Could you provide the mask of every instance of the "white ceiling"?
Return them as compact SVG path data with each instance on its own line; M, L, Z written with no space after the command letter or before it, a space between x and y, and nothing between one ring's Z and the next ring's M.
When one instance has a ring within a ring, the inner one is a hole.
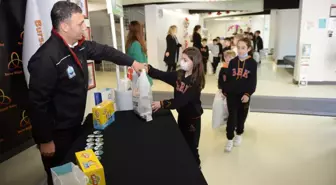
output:
M154 3L172 2L204 2L221 1L253 1L251 0L122 0L124 6L125 5L141 4ZM102 4L102 3L106 3L106 0L88 0L88 2Z
M163 8L172 9L190 9L197 10L201 9L214 10L223 10L227 9L236 10L262 11L263 7L263 0L122 0L123 4L123 5L144 4L148 3L177 2L185 2L182 4L163 4L159 5ZM106 9L106 0L88 0L88 4L89 4L88 8L90 12L93 11L97 11Z

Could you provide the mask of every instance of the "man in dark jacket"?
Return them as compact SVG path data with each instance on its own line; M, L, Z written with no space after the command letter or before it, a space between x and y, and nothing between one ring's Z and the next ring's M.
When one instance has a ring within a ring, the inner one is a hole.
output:
M29 110L32 126L33 137L39 147L42 157L43 164L48 175L48 185L52 184L50 168L61 165L66 155L70 149L78 134L84 115L86 104L88 85L88 73L87 60L103 60L112 61L119 65L132 66L136 71L140 71L144 66L121 52L111 47L83 39L83 32L86 28L81 8L73 3L65 1L59 1L52 7L51 16L53 28L51 36L38 50L32 57L29 62L28 67L30 74L29 88L30 110Z
M257 52L258 52L260 56L260 50L261 50L265 49L263 47L263 41L261 37L260 38L260 33L261 33L259 30L255 32L254 39L254 45L253 47L256 53ZM262 61L256 61L260 63Z

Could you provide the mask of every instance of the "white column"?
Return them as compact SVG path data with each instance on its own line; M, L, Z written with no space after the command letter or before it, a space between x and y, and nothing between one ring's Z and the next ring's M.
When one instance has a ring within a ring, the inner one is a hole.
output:
M159 60L158 53L158 37L157 32L158 26L157 28L158 14L158 6L156 5L146 5L145 8L145 16L146 28L147 48L148 59L148 63L154 67L156 68L160 67L159 62L162 62L163 59Z
M331 3L331 0L301 0L300 5L300 21L299 34L297 44L297 52L295 65L294 80L299 82L303 78L307 78L307 81L324 81L326 57L328 38L328 25L325 28L321 23L325 18L328 24ZM311 44L311 50L309 57L304 56L302 51L305 44Z
M273 48L274 50L273 57L276 61L277 60L276 57L276 50L275 46L277 30L277 10L271 10L270 19L270 27L269 44L269 48L271 49Z
M124 30L125 32L124 23L124 17L120 17L120 29L121 35L122 49L123 53L126 53L125 43L125 39ZM122 67L124 68L124 78L126 81L127 77L127 68L126 66Z

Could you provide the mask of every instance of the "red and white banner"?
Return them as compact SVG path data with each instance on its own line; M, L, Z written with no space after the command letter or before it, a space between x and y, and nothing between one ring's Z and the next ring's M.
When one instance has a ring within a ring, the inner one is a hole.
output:
M58 0L27 0L26 11L25 23L24 28L23 53L22 60L25 77L27 84L29 84L29 78L30 76L27 68L28 62L32 56L45 41L50 37L51 33L52 26L51 22L50 13L53 6Z

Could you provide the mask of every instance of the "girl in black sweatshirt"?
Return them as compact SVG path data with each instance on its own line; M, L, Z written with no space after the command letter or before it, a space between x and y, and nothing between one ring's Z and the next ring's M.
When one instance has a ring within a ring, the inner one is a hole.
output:
M180 62L181 70L174 72L164 72L156 69L151 66L148 66L148 73L152 78L161 80L172 86L174 89L174 98L172 99L165 100L154 102L153 101L152 108L154 112L161 108L168 109L176 109L179 114L178 117L178 124L180 129L192 152L198 164L200 165L200 160L198 150L201 128L201 115L203 114L203 110L201 104L200 95L201 97L201 91L205 85L205 78L203 68L202 60L202 56L198 48L192 47L184 50L182 55L182 59Z
M228 141L225 148L225 152L230 152L234 146L239 146L242 141L242 135L244 132L244 125L249 111L249 107L250 99L252 95L256 90L257 78L257 62L247 54L252 48L250 40L246 38L242 38L244 39L239 40L237 45L238 55L237 57L231 60L225 77L219 77L219 86L222 90L223 94L227 99L227 104L229 112L229 116L227 124L227 137Z

